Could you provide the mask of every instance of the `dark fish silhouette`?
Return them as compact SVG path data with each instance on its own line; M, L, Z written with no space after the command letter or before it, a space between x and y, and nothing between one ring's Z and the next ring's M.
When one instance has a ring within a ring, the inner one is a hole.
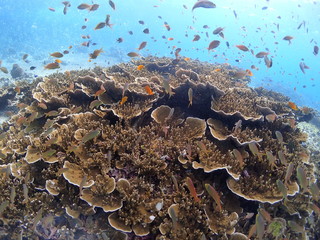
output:
M208 49L207 47L208 51L209 51L219 46L220 45L220 41L216 40L215 40L210 43Z
M115 6L114 2L110 0L109 0L109 4L113 9L114 11L116 9Z
M215 8L216 6L213 2L206 0L199 0L199 1L195 3L192 9L192 11L196 8Z
M142 42L139 46L138 51L139 51L146 47L147 43L145 40L144 42Z
M108 15L110 14L106 15L105 25L111 28L113 28L111 27L115 24L111 24L110 21L110 15Z
M214 35L221 33L219 32L223 31L224 28L220 27L216 28L213 32L213 34L216 34Z
M233 10L233 15L234 13L235 18L237 18L237 14L235 10Z
M272 66L272 62L273 64L271 57L270 60L266 54L264 57L265 66L266 64L267 68L271 68Z
M291 44L291 40L294 38L291 36L286 36L282 39L288 41L289 43L290 44Z
M236 45L237 48L243 51L249 51L249 50L246 46L242 45Z
M297 28L298 29L300 29L302 25L305 27L305 21L304 21L301 23L300 24Z
M194 35L194 39L191 41L198 41L200 38L200 36L198 35Z
M318 46L314 46L314 49L313 54L316 56L317 55L319 51L319 47Z
M305 74L304 68L305 69L310 69L304 62L300 62L299 66L302 72Z
M266 52L260 52L256 54L256 57L259 58L264 58L264 56L266 56L270 53Z

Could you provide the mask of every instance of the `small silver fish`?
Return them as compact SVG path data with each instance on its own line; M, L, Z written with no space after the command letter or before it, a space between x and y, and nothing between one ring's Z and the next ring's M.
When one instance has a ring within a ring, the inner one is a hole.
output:
M192 88L189 88L188 93L189 103L188 107L192 106L193 95L193 91Z
M308 181L306 173L304 169L300 166L298 166L297 169L297 176L299 184L301 187L303 191L301 192L305 192L307 189L308 185Z
M275 134L277 139L281 145L282 147L284 143L283 139L283 136L281 132L279 131L275 131Z

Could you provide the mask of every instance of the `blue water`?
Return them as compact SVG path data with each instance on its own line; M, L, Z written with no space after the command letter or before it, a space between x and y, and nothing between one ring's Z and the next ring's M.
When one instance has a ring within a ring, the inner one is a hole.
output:
M320 97L318 93L320 89L319 77L320 57L313 54L314 45L320 45L320 1L273 0L267 1L242 0L218 0L213 2L218 6L214 9L199 8L191 11L194 1L188 0L142 0L138 1L126 0L114 0L116 7L115 11L110 7L107 0L93 1L100 5L99 10L92 12L77 9L78 5L86 2L70 0L71 6L65 16L63 12L63 6L62 1L50 0L0 0L0 58L3 62L1 65L10 69L13 63L18 63L27 73L47 75L57 70L43 70L45 64L53 61L49 54L53 52L67 50L71 45L70 54L64 56L61 71L75 69L91 67L98 65L106 66L125 61L130 61L127 53L136 50L142 41L148 41L147 47L140 52L145 56L150 55L175 57L171 52L173 46L182 48L181 55L195 59L216 63L227 63L248 70L252 64L260 69L253 71L251 86L256 87L262 86L285 94L300 106L310 106L320 111ZM264 51L268 48L273 61L273 67L268 70L262 60L255 57L249 52L242 52L234 46L244 44L255 52ZM106 28L94 31L94 27L105 20L106 14L112 15L110 21L113 25L112 29ZM89 53L101 48L105 51L94 61L88 63ZM220 46L210 53L206 49L212 40L221 40ZM90 35L90 40L98 45L87 47L80 46L88 39L82 39L81 35ZM224 39L211 33L218 27L224 27ZM303 60L308 67L305 74L300 71L299 64ZM293 36L292 45L282 39L285 35ZM199 34L202 38L196 42L191 42L195 34ZM29 63L22 62L22 56L27 53ZM170 26L172 30L168 31L164 25L165 20ZM145 34L141 31L148 27L151 34ZM116 41L120 36L125 40L121 44ZM0 78L9 76L0 71ZM306 25L296 29L304 20ZM30 66L37 66L34 71L29 70ZM138 20L143 20L145 25L138 24ZM208 25L210 29L204 29L202 25ZM88 26L85 30L81 29L82 25ZM48 10L49 7L54 8L55 12ZM237 14L237 19L233 14L234 9ZM230 49L226 45L226 41L230 43ZM129 35L128 31L133 31L133 35ZM205 31L210 35L207 39ZM171 42L167 38L175 38ZM276 25L279 24L279 32ZM261 9L267 7L266 11ZM88 22L83 21L87 18Z

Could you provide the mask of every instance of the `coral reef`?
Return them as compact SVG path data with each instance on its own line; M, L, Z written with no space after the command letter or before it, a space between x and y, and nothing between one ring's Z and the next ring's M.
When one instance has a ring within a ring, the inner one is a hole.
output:
M38 81L36 87L25 88L20 99L24 99L25 105L2 126L0 134L0 186L4 193L0 197L0 234L11 239L22 237L37 239L245 239L252 237L259 239L301 239L314 233L307 223L311 214L315 224L319 219L319 186L315 179L309 151L303 144L308 137L295 126L294 117L283 96L260 89L256 90L248 87L249 79L234 79L236 70L228 66L217 66L197 61L149 57L106 68L97 67L92 70L68 71L64 73L54 73ZM137 65L145 65L143 69L137 70ZM216 67L222 71L213 71Z
M17 64L13 64L12 68L10 72L11 77L15 79L17 78L21 78L26 76L26 75L23 69Z

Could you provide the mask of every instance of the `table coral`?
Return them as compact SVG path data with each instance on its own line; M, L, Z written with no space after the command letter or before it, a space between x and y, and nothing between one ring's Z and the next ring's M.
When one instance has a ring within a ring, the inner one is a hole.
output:
M239 239L249 234L248 227L241 224L243 211L258 211L248 200L266 204L279 211L268 211L275 219L288 217L291 227L276 234L271 225L266 229L261 224L267 216L259 213L254 227L259 228L259 235L301 234L293 231L293 220L289 215L298 212L304 219L319 206L319 197L310 194L309 185L315 193L313 169L309 161L310 155L302 144L307 138L301 131L288 123L294 116L286 105L286 98L260 89L256 90L246 86L250 79L233 79L235 70L229 66L217 66L192 60L186 61L176 59L148 57L108 68L97 67L93 69L52 74L40 80L35 88L25 89L25 95L29 97L28 105L20 110L6 123L2 125L0 136L0 185L4 192L0 198L1 232L10 238L38 236L43 237L80 239L80 235L93 239L109 236L124 239L140 236L149 239ZM145 65L144 71L137 71L137 65ZM230 207L230 201L236 201L238 206ZM302 203L300 208L293 208L296 202ZM212 71L217 67L222 70L218 72Z

